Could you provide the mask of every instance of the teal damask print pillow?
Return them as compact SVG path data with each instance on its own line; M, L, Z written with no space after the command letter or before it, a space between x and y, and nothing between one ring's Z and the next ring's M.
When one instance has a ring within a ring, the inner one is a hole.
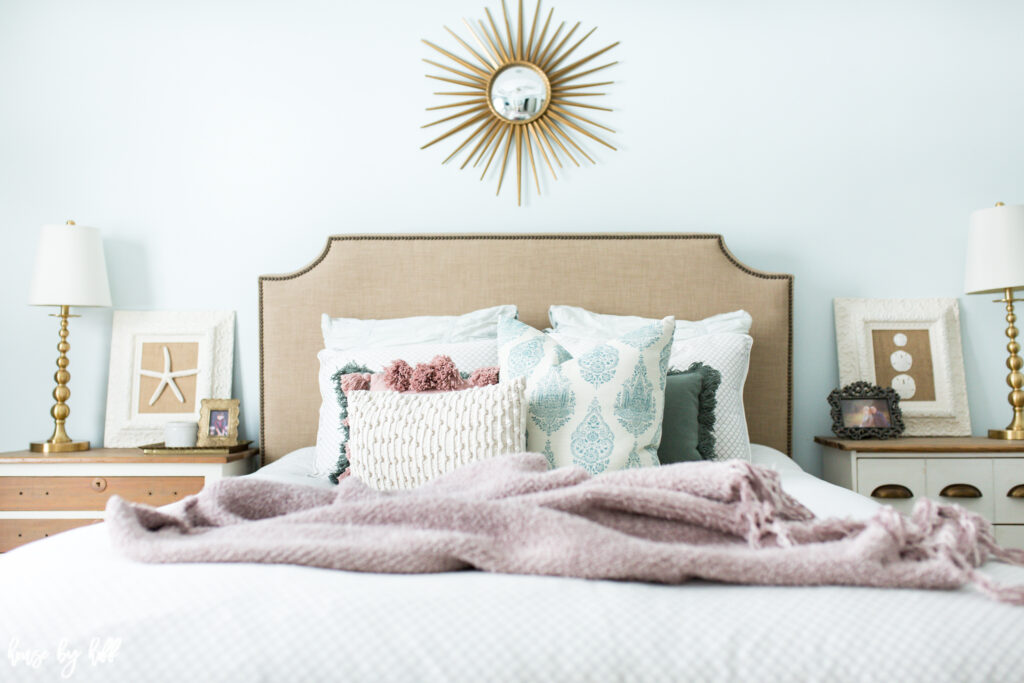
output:
M498 325L499 364L502 382L526 376L526 397L528 404L527 449L545 454L551 467L578 465L595 474L610 470L659 465L658 448L661 439L668 361L674 329L674 319L670 317L635 328L621 337L604 342L576 358L549 336L517 320L505 318Z

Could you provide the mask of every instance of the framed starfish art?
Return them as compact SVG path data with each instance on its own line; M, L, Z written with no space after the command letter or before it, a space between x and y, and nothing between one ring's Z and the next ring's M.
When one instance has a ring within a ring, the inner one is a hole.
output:
M233 357L234 312L157 312L115 311L113 322L104 445L108 447L129 447L162 441L164 424L169 421L198 421L203 399L225 399L230 397Z

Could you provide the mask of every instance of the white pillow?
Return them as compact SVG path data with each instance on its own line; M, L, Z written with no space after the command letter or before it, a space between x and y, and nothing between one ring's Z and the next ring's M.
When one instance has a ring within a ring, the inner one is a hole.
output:
M605 340L621 336L638 327L656 322L656 319L595 313L576 306L554 305L549 307L549 317L553 331L570 336ZM748 334L752 323L752 317L744 309L715 315L698 321L675 320L674 342L714 333L729 333Z
M342 407L335 375L344 368L350 365L366 367L370 372L379 372L396 360L401 359L413 365L430 361L435 355L448 355L461 372L470 372L482 367L494 367L498 365L496 340L479 340L452 344L442 344L438 343L342 350L328 349L321 350L318 354L320 365L318 381L322 402L320 407L316 446L315 471L316 476L328 476L339 471L339 459L343 450L341 426Z
M701 362L721 373L721 383L716 395L714 431L715 438L714 459L719 460L733 459L750 460L750 443L743 402L743 390L749 367L750 356L753 340L749 335L730 333L705 335L673 342L669 362L670 370L685 371L693 362ZM552 331L549 336L574 356L585 353L599 344L602 339L572 337Z
M465 390L434 393L412 393L353 391L348 393L349 453L351 474L375 489L386 490L414 488L464 465L504 454L525 452L526 403L524 398L525 378L509 382Z
M527 447L532 451L545 454L552 468L578 464L594 475L604 471L658 465L657 450L661 440L665 386L674 322L670 317L640 327L621 337L608 341L574 357L552 337L516 320L503 319L498 327L502 383L524 375L527 379L526 397L529 403L529 419L527 423Z
M484 339L496 340L496 327L498 320L504 317L517 317L517 307L513 305L503 305L482 309L458 316L426 316L378 320L349 318L332 318L324 312L321 323L325 349L346 349L433 343L453 343Z

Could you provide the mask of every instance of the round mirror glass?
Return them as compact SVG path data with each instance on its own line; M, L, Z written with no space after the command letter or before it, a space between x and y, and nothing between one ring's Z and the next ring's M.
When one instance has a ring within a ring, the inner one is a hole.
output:
M495 76L489 89L489 98L494 111L498 116L508 121L529 121L544 111L548 96L547 80L544 76L531 67L518 65L513 65L504 69Z

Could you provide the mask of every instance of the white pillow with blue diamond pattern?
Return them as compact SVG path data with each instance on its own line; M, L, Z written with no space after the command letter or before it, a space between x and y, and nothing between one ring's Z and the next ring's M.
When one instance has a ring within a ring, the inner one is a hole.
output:
M675 326L673 317L639 327L621 337L604 342L575 358L549 335L511 318L500 320L498 327L500 378L503 382L526 376L526 398L528 403L527 450L545 454L551 467L578 465L595 475L605 471L659 465L657 451L661 438L666 377Z

